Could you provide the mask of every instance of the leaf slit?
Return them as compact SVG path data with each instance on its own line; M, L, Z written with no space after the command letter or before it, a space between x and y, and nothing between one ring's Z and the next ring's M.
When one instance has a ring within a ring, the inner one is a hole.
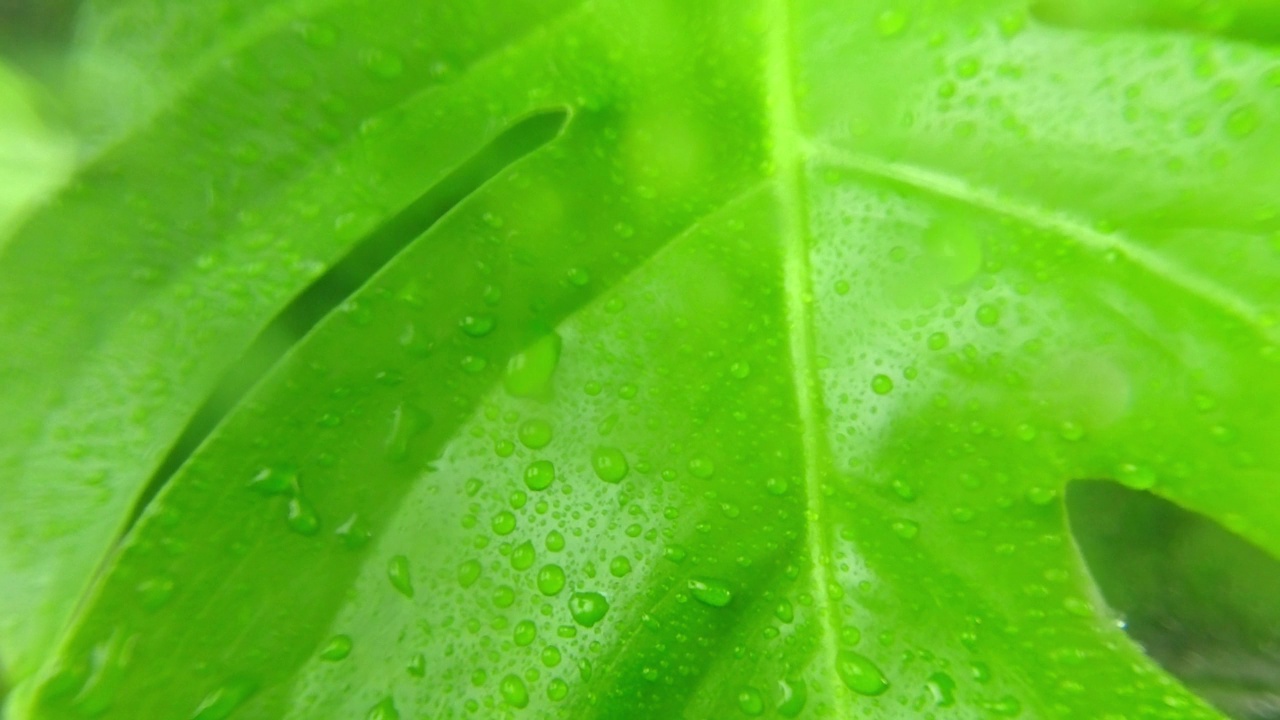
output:
M561 135L570 116L563 107L533 113L514 123L427 191L363 239L276 315L238 360L230 365L210 395L193 415L138 497L124 532L129 530L162 488L230 412L302 337L447 213L499 173Z

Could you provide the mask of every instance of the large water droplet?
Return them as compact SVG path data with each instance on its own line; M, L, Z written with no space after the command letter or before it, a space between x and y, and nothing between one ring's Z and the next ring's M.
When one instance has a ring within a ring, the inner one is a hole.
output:
M472 559L464 562L459 566L458 573L458 582L464 588L469 588L477 581L482 571L482 567L479 561Z
M405 555L396 555L389 560L387 570L389 581L394 588L406 597L411 598L415 595L411 579L409 561Z
M591 627L604 618L610 607L606 598L598 592L576 592L571 595L569 604L570 612L575 622L585 627Z
M778 699L777 712L784 717L798 717L803 710L807 702L807 687L803 679L783 679L778 682Z
M392 697L386 697L370 709L366 716L366 720L400 720L400 714Z
M733 592L724 581L710 578L695 578L688 581L688 585L691 595L696 599L706 605L718 608L727 606L733 599Z
M513 532L516 526L516 518L510 511L501 511L494 516L491 522L491 527L494 533L501 536L505 536Z
M553 433L551 425L544 420L532 419L522 424L518 431L518 436L523 445L531 449L540 449L545 447L552 441Z
M862 695L875 696L883 693L889 688L889 683L879 668L869 659L858 653L846 650L839 653L837 657L836 669L838 675L842 681L849 689Z
M225 720L251 696L256 690L256 683L242 679L228 683L207 695L197 707L192 716L192 720Z
M562 342L559 335L552 333L541 338L528 347L522 352L512 357L508 363L504 380L504 387L509 394L518 397L528 397L545 395L550 389L551 381L560 357Z
M525 570L532 566L536 558L536 552L531 541L525 541L519 545L512 551L511 558L511 566L515 569L521 571Z
M739 693L737 698L739 710L746 715L754 717L762 715L764 710L764 700L759 690L751 687L745 687Z
M526 467L524 474L524 482L529 489L537 491L544 490L552 484L556 475L555 465L548 460L537 460Z
M330 639L319 653L319 657L323 660L330 661L338 661L348 657L353 647L353 642L350 636L343 634L339 634Z
M609 483L617 483L626 477L629 471L629 466L625 456L619 449L611 447L600 447L595 450L592 457L592 466L597 476L602 480Z
M514 674L509 674L502 679L499 689L502 697L505 702L513 707L521 709L527 707L529 700L528 690L523 680L518 676Z
M566 577L563 569L559 565L551 564L543 566L539 571L536 580L536 584L539 590L543 595L550 596L556 595L564 589L566 582Z

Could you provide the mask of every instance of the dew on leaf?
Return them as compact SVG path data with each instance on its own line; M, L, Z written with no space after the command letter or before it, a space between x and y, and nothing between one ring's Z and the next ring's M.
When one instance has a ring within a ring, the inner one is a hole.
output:
M493 590L492 600L495 606L501 608L506 608L511 606L515 600L515 589L508 585L500 585Z
M878 33L883 37L892 37L901 34L905 28L908 22L908 16L905 12L895 9L888 9L881 12L878 16L876 22L876 28Z
M515 515L509 511L502 511L493 516L491 523L491 528L494 533L500 536L504 536L508 535L514 531L517 523Z
M928 336L926 343L927 347L931 350L937 351L946 348L950 341L949 336L943 332L934 332Z
M551 333L539 339L509 360L504 377L504 388L511 395L517 397L532 397L544 395L550 390L551 381L558 364L561 352L562 341L559 335Z
M567 697L569 690L568 684L562 679L558 678L554 678L549 683L546 691L548 699L555 701L560 701Z
M318 531L320 522L317 514L313 507L307 499L298 493L290 498L288 506L287 523L291 530L303 536L314 536Z
M688 464L689 472L695 477L701 479L709 479L715 472L714 462L707 458L699 457L690 460Z
M558 565L554 564L549 564L543 566L539 571L536 578L536 585L539 591L546 596L554 596L560 593L566 585L566 578L564 570Z
M459 566L457 576L458 581L461 587L468 588L472 586L478 579L481 573L482 567L478 560L472 559L463 562Z
M527 707L529 700L527 687L522 679L514 674L509 674L500 681L499 691L504 701L511 706L520 709Z
M400 720L400 714L392 697L386 697L371 708L365 716L365 720Z
M295 493L298 489L297 471L289 465L280 467L265 467L259 470L248 483L249 488L265 496L270 496Z
M750 364L744 361L739 361L731 364L729 370L731 376L737 379L745 379L751 374L751 368Z
M546 420L534 419L522 424L518 431L518 436L522 444L531 449L540 449L545 447L552 441L553 433L551 425Z
M540 658L543 665L549 668L558 666L562 660L562 656L560 650L555 646L549 645L544 647L540 655Z
M975 318L980 326L987 327L994 327L999 324L1001 316L999 308L995 305L983 303L979 306L975 313Z
M778 714L786 717L793 718L799 716L807 702L807 684L801 679L784 679L778 681L778 703L776 707Z
M530 489L536 491L544 490L554 482L556 472L554 464L547 460L538 460L529 464L524 471L524 483Z
M381 79L388 80L394 79L403 74L404 69L403 60L394 52L387 50L376 48L362 53L361 58L362 63L372 74Z
M586 592L576 592L571 595L569 602L569 607L571 615L577 624L587 627L592 627L605 617L610 607L606 598L601 593L588 591Z
M1249 105L1233 110L1228 116L1225 125L1227 134L1233 138L1242 139L1252 134L1260 126L1260 115L1256 107Z
M517 646L525 647L529 645L536 639L537 633L537 629L535 624L528 620L523 620L517 623L513 631L513 640Z
M484 371L488 364L487 360L484 357L476 355L465 355L460 361L460 366L463 371L474 374Z
M633 570L629 559L624 556L618 555L610 563L609 569L612 576L621 578L627 575Z
M414 590L410 574L409 561L405 555L395 555L388 561L387 570L388 578L392 586L403 595L410 598L414 597Z
M339 634L330 639L320 651L319 656L322 660L329 661L337 661L342 660L349 656L353 647L353 642L350 636L343 634Z
M565 539L562 533L556 530L552 530L547 533L544 543L547 550L554 552L558 552L564 549L565 545Z
M510 561L513 569L520 571L526 570L531 567L536 559L536 552L531 541L525 541L512 550Z
M946 672L938 671L931 674L927 679L926 686L930 693L936 706L941 707L952 707L955 703L954 691L957 683Z
M421 653L416 653L410 659L406 665L406 670L410 676L420 678L425 677L426 671L426 661L425 656Z
M916 538L919 532L919 526L916 522L906 519L898 519L891 522L891 528L895 535L905 540L912 540Z
M226 720L257 690L257 684L248 680L237 680L228 683L208 694L197 707L191 716L192 720Z
M605 446L597 448L594 452L592 458L592 466L598 478L609 483L617 483L626 477L629 471L629 466L625 456L620 449Z
M663 557L668 560L675 563L681 563L686 559L688 552L682 545L669 545L664 548Z
M892 392L894 388L893 380L888 376L884 374L877 374L872 378L871 385L873 392L879 395L886 395Z
M172 595L175 585L173 579L165 576L157 576L141 581L137 587L140 605L146 610L154 611L166 604Z
M467 335L474 338L484 337L493 331L496 326L496 318L488 314L481 314L477 315L468 315L463 317L459 322L459 328Z
M764 700L759 690L751 687L746 687L739 692L737 698L739 710L745 715L754 717L762 715L764 711Z
M1157 485L1157 475L1152 469L1143 465L1124 463L1117 468L1115 479L1124 486L1137 490L1147 490Z
M863 695L874 696L884 693L889 687L889 683L879 668L871 660L860 654L850 650L840 651L837 657L836 668L837 674L846 687L855 692Z
M719 608L727 606L733 600L733 594L728 584L721 580L712 578L693 578L688 581L688 587L692 596L701 603L713 607Z

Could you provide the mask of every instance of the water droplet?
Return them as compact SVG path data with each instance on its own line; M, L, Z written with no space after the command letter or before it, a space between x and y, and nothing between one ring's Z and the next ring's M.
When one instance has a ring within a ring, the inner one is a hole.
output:
M460 362L460 366L464 372L475 374L483 371L487 366L487 360L483 357L475 355L465 355Z
M372 49L363 53L361 59L364 66L373 74L382 79L388 80L398 78L403 72L404 68L402 59L393 52L381 49Z
M515 627L513 631L513 640L517 646L525 647L529 645L536 639L537 633L537 628L535 624L528 620L521 620Z
M459 584L464 588L470 588L478 579L482 570L482 566L478 560L472 559L462 563L459 567L457 576Z
M388 562L387 568L388 578L392 586L403 595L409 598L414 597L414 590L411 579L409 561L405 555L395 555Z
M257 683L242 679L228 683L207 695L197 707L192 716L192 720L224 720L232 715L257 689Z
M386 697L370 709L366 716L366 720L400 720L400 714L392 697Z
M531 541L525 541L516 547L512 552L510 561L513 568L519 571L525 570L531 567L536 558L536 552Z
M935 705L941 707L951 707L955 704L954 692L956 685L955 681L945 672L938 671L930 675L926 684L928 689L934 700Z
M551 564L542 566L537 575L536 584L538 589L543 595L550 596L554 596L560 593L566 585L566 577L563 569L559 565Z
M518 431L518 437L525 446L531 449L540 449L545 447L551 442L553 435L552 426L548 422L538 419L533 419L522 424Z
M173 592L175 584L172 578L164 576L157 576L142 581L137 587L140 605L146 610L153 611L158 609L167 603Z
M1079 440L1084 437L1085 432L1083 427L1080 423L1073 421L1065 421L1059 425L1059 436L1065 440L1074 442Z
M670 545L664 548L663 555L665 559L678 564L683 562L687 556L687 551L683 546L677 545Z
M1252 134L1260 124L1260 115L1256 107L1249 105L1234 110L1228 115L1225 127L1228 135L1234 138L1242 139Z
M430 418L428 414L417 408L402 403L395 408L392 414L391 428L385 443L386 455L389 460L398 461L405 459L408 455L412 439L430 425Z
M505 702L513 707L520 709L525 708L529 702L528 690L523 680L518 676L514 674L509 674L502 679L499 689L502 697Z
M595 450L592 457L592 466L598 478L609 483L617 483L626 477L629 471L629 466L625 456L619 449L611 447L600 447Z
M733 599L733 592L724 581L710 578L693 578L688 581L688 587L692 596L699 601L706 605L719 608L727 606Z
M1137 490L1147 490L1157 485L1157 474L1148 467L1129 463L1124 463L1117 468L1116 479L1121 485Z
M740 361L732 363L729 370L731 376L737 379L745 379L751 374L751 368L750 364L744 361Z
M558 530L552 530L547 533L545 540L545 546L549 551L558 552L564 549L565 545L565 538Z
M494 516L491 521L491 528L494 533L500 536L505 536L514 531L517 523L515 515L508 511L501 511Z
M759 690L750 687L746 687L739 692L737 699L740 711L749 716L758 716L764 713L764 700Z
M298 489L298 479L296 469L291 466L283 466L279 467L266 467L259 470L249 482L249 488L265 496L271 496L296 493Z
M524 474L525 485L531 490L538 491L544 490L552 484L555 478L556 472L554 465L548 460L539 460L533 462L526 467Z
M306 498L299 494L289 498L287 521L290 528L295 532L304 536L314 536L318 531L320 522L318 516L310 503Z
M779 681L778 686L779 701L777 707L778 713L785 717L798 717L803 710L807 702L807 685L802 679L784 679Z
M559 335L552 333L541 338L511 358L507 365L504 381L504 387L509 394L518 397L531 397L544 395L549 391L552 378L560 357L562 342Z
M986 327L993 327L999 324L1001 314L999 308L994 305L984 303L978 307L975 313L975 317L979 325Z
M891 378L884 374L876 374L871 381L871 387L874 392L879 395L886 395L892 392L894 384Z
M567 278L570 284L576 287L583 287L590 283L590 274L585 268L575 267L569 270L567 274Z
M595 592L576 592L571 595L569 603L570 612L575 622L585 627L591 627L603 619L610 607L608 601L602 594Z
M905 540L912 540L916 538L919 532L919 526L916 522L906 519L898 519L891 522L891 529L897 536Z
M459 322L459 328L467 335L474 338L484 337L493 331L496 326L496 319L493 315L485 314L464 316Z
M425 656L421 653L417 653L411 657L406 666L406 670L411 676L419 678L425 677L426 671L426 661Z
M353 647L353 642L350 636L343 634L339 634L330 639L320 652L319 656L322 660L329 661L338 661L347 658L351 652Z
M693 476L702 479L708 479L714 474L715 470L714 462L709 459L700 457L689 460L688 469Z
M888 9L881 12L878 16L876 22L876 28L878 33L884 37L891 37L902 33L908 22L908 16L904 11L893 9Z
M618 555L610 563L610 573L615 577L623 577L627 575L633 570L629 559L624 556Z
M554 678L549 683L547 689L547 697L553 701L559 701L567 697L569 690L568 684L563 680L559 678Z
M791 623L794 619L794 606L789 600L783 599L778 602L775 608L775 616L781 621L785 623Z
M875 696L884 693L890 685L879 668L869 659L858 653L846 650L839 653L837 659L837 673L841 680L849 689L862 695Z
M941 350L947 347L949 343L949 336L944 332L934 332L928 336L926 343L929 349L935 351Z
M1033 505L1040 506L1047 506L1054 502L1058 494L1055 489L1038 486L1034 486L1026 490L1025 495L1027 501Z

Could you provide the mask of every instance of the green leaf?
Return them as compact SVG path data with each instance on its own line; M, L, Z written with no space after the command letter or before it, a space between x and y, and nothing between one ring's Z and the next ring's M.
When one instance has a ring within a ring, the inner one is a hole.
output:
M0 513L0 654L13 678L12 717L734 717L1221 717L1145 655L1116 622L1074 545L1061 498L1070 479L1111 478L1212 518L1272 557L1280 556L1280 455L1272 438L1280 416L1280 173L1280 58L1264 37L1138 13L1095 21L1016 1L455 2L178 4L139 0L95 6L80 42L85 63L116 58L148 93L94 133L96 158L51 207L31 218L0 257L0 377L8 395L0 429L0 475L9 479ZM359 286L300 339L202 443L149 503L146 487L220 377L275 317L318 312ZM364 267L325 294L329 268Z

